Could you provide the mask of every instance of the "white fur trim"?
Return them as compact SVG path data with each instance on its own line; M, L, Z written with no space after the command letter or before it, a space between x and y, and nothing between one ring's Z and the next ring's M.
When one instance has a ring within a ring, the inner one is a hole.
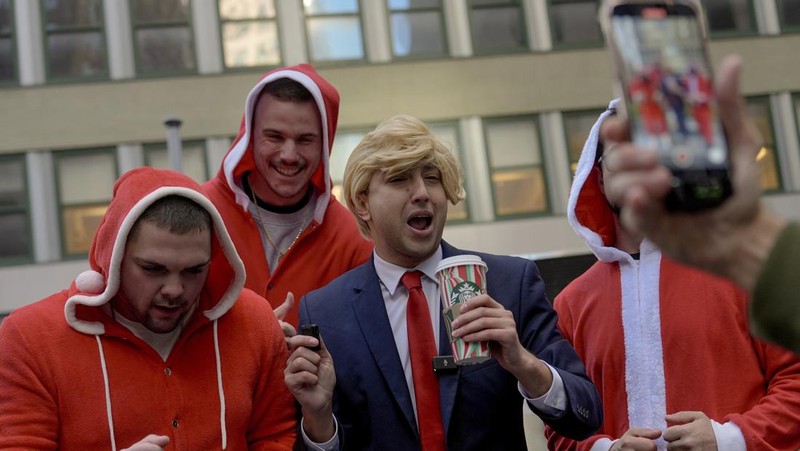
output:
M315 207L314 219L321 224L330 198L331 184L329 166L329 157L331 150L329 146L329 133L327 121L327 111L325 101L317 83L307 75L301 72L293 70L280 70L269 75L258 82L251 90L246 98L244 115L245 121L245 132L228 153L223 162L223 170L228 186L234 193L236 202L247 212L251 201L245 192L235 183L233 173L247 150L250 139L254 108L257 100L265 85L281 78L289 78L303 85L312 95L319 109L322 132L323 156L322 160L325 190L320 196Z
M619 261L621 281L622 309L622 322L624 334L625 356L625 381L628 404L628 415L630 427L646 427L664 430L667 426L665 419L666 411L666 395L661 334L660 307L660 278L661 254L650 242L643 242L641 246L640 259L638 265L629 255L626 261ZM659 449L665 448L666 444L662 439L657 439Z
M606 118L612 114L611 110L606 110L599 117L592 128L580 156L571 188L567 206L568 221L578 235L584 240L600 261L614 261L621 258L621 251L609 246L605 246L601 238L595 231L590 229L578 221L575 211L579 196L595 164L597 147L599 139L600 126ZM614 100L609 103L609 109L615 108L618 101Z
M223 296L214 307L204 312L205 316L212 320L219 318L232 307L244 287L245 275L244 266L225 227L223 220L211 201L202 194L190 188L169 186L157 189L142 198L132 207L120 226L114 241L105 289L99 293L79 293L69 298L65 305L65 318L72 328L87 334L98 335L105 333L103 325L98 322L88 322L77 318L75 312L77 304L96 307L106 304L119 290L120 268L129 234L132 227L144 211L158 199L171 195L178 195L192 200L209 212L212 219L213 228L224 253L235 274L234 278Z

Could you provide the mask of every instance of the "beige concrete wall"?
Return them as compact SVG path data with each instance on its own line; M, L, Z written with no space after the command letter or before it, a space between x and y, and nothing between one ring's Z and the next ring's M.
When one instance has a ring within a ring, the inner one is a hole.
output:
M539 111L591 108L604 105L611 95L610 67L603 48L596 49L472 58L325 68L320 70L340 91L343 97L339 127L371 126L398 112L405 112L427 120L456 118L474 115L487 116ZM233 135L237 131L245 95L261 74L243 73L100 83L0 89L0 153L26 150L75 148L131 142L162 141L165 137L162 120L173 115L184 120L182 135L186 138ZM716 41L710 47L715 60L727 53L738 52L745 60L744 91L749 94L783 91L800 91L800 34Z

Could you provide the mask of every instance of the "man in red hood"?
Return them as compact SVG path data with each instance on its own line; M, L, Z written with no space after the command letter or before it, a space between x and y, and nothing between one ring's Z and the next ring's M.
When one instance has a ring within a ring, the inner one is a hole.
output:
M192 179L173 171L139 167L124 174L115 184L113 197L94 237L89 256L90 269L79 275L69 288L14 312L0 324L0 449L53 450L149 449L202 450L209 449L290 450L295 438L296 419L293 399L283 382L282 372L288 355L282 333L266 300L243 287L245 272L219 214Z
M548 428L547 433L551 449L604 450L708 449L729 450L796 450L800 445L800 359L789 351L752 337L748 331L748 294L734 283L673 261L658 246L620 219L617 198L609 195L608 182L617 170L607 162L624 149L620 142L601 141L601 129L606 122L615 120L615 100L593 127L581 153L569 199L567 220L599 260L560 292L554 301L559 330L577 351L602 396L604 422L598 433L582 441L571 440ZM696 221L696 228L708 227L708 222Z
M247 96L239 133L226 154L216 177L204 184L203 189L219 210L246 268L247 275L245 286L265 297L276 308L287 301L277 316L293 326L297 323L297 308L292 306L293 298L325 285L339 275L367 260L373 246L360 235L353 217L332 195L329 159L337 124L339 101L338 91L308 65L302 65L276 69L265 74Z

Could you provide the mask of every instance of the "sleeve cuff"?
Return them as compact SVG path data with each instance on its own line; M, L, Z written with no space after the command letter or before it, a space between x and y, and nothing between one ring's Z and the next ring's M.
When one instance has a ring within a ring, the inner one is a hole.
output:
M335 428L334 436L328 441L324 443L317 443L312 441L305 432L303 424L304 420L301 417L300 428L304 444L308 449L316 451L331 451L339 449L338 422L334 414L333 417Z
M711 419L711 423L715 436L718 450L743 451L747 449L744 437L739 427L731 421L721 424Z
M557 416L565 411L567 399L562 378L554 368L546 362L543 362L551 372L553 379L550 389L543 395L534 399L527 393L522 385L518 381L518 389L521 395L534 407L540 412L549 416Z

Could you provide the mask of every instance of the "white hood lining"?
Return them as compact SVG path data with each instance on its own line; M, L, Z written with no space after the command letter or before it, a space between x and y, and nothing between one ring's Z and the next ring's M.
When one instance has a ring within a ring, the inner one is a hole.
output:
M245 126L244 134L234 144L223 161L223 171L228 185L234 193L236 202L247 212L251 201L245 192L234 182L234 171L242 159L251 140L253 113L256 102L265 85L278 79L287 78L296 81L304 86L312 95L317 105L320 115L322 134L323 154L321 160L323 167L323 172L325 188L325 192L320 194L315 208L314 219L318 222L322 222L330 198L331 184L329 169L329 156L331 151L328 138L329 134L327 116L327 110L324 98L316 82L309 76L301 72L293 70L281 70L266 76L255 85L247 96L245 104Z
M129 234L132 227L144 211L158 199L171 195L177 195L188 198L203 207L211 216L215 234L226 257L234 272L234 278L225 293L215 306L202 313L212 321L220 317L232 307L244 286L245 276L245 268L224 225L222 218L209 199L193 189L182 187L161 187L145 196L132 207L120 226L114 242L104 290L98 294L74 294L65 303L65 316L69 325L80 332L92 335L104 334L104 326L99 322L91 322L78 319L76 315L76 305L98 307L105 304L118 292L120 280L120 268Z

